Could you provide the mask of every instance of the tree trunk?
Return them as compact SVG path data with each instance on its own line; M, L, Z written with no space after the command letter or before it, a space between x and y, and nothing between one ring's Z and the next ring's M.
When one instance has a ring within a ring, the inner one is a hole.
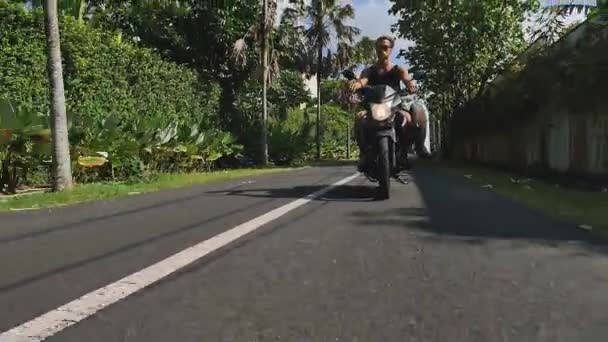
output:
M71 165L68 135L68 130L62 68L62 63L60 47L60 39L57 8L57 0L45 0L44 4L48 62L47 62L50 87L51 112L53 155L53 190L58 191L71 188L73 184L72 182Z
M323 55L322 57L323 45L320 36L322 30L323 10L323 0L317 0L317 4L318 8L317 13L317 28L319 36L317 40L317 105L316 128L316 154L317 160L321 160L321 131L320 127L321 115L321 87L322 69Z
M86 0L81 0L79 5L77 18L79 23L83 23L84 21L84 17L88 5Z
M261 161L262 165L268 165L268 143L267 137L268 133L267 129L268 113L267 93L268 77L268 29L267 25L268 7L268 0L263 0L263 8L262 29L263 38L262 45L263 79L263 110L262 125L261 148L262 148L261 155Z
M317 72L317 98L316 133L316 142L317 156L317 160L321 160L321 131L320 127L321 115L321 95L322 61L322 52L323 46L318 42L318 58L317 65L318 63Z

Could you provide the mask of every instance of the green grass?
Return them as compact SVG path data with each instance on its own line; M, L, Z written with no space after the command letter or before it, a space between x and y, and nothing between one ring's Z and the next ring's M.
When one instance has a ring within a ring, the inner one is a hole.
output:
M293 170L293 168L262 168L260 169L243 169L203 173L181 174L168 174L160 175L147 182L135 183L95 183L78 185L69 191L59 192L38 193L14 197L0 198L0 211L47 208L91 201L112 199L130 195L151 192L166 189L172 189L240 178L245 177Z
M608 238L608 192L594 192L562 187L537 179L522 179L512 174L481 167L448 163L440 163L438 168L478 186L485 186L490 185L493 191L536 210L551 216L581 225L583 224L593 226L593 232Z

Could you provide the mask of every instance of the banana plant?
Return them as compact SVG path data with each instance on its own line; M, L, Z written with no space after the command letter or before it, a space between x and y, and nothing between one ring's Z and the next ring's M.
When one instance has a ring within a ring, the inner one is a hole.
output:
M75 163L75 169L82 171L86 174L91 171L107 171L113 179L115 169L123 167L122 163L127 158L135 156L137 157L139 152L139 144L136 138L131 134L127 134L124 127L121 127L121 121L116 115L109 115L102 119L97 121L76 117L70 131L70 137L72 149L71 156Z
M216 129L202 129L203 124L187 124L179 125L172 122L167 122L166 118L160 115L137 118L126 125L116 117L111 114L96 124L76 118L71 132L71 144L73 148L72 159L78 161L78 166L82 168L97 168L108 164L111 170L122 168L122 161L127 161L135 159L141 160L145 169L157 172L174 172L207 170L211 168L216 161L225 156L236 155L242 151L242 146L238 145L232 135Z
M27 179L28 171L38 164L46 162L43 158L51 156L51 134L48 115L41 114L24 107L17 107L7 100L0 98L0 158L1 162L0 181L0 190L5 193L15 193L21 181Z

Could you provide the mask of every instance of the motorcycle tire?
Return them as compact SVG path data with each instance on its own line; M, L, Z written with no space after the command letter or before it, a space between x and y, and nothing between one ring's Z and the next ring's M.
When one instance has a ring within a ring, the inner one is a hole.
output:
M378 171L377 176L379 183L379 199L388 199L390 196L390 179L391 175L390 150L390 137L381 137L378 142Z

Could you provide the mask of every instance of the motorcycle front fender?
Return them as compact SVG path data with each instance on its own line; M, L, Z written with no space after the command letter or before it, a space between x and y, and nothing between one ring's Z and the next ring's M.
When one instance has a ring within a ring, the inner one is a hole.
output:
M377 130L375 133L375 137L378 138L385 137L389 137L392 141L394 144L397 140L396 139L396 133L394 128L389 129Z

